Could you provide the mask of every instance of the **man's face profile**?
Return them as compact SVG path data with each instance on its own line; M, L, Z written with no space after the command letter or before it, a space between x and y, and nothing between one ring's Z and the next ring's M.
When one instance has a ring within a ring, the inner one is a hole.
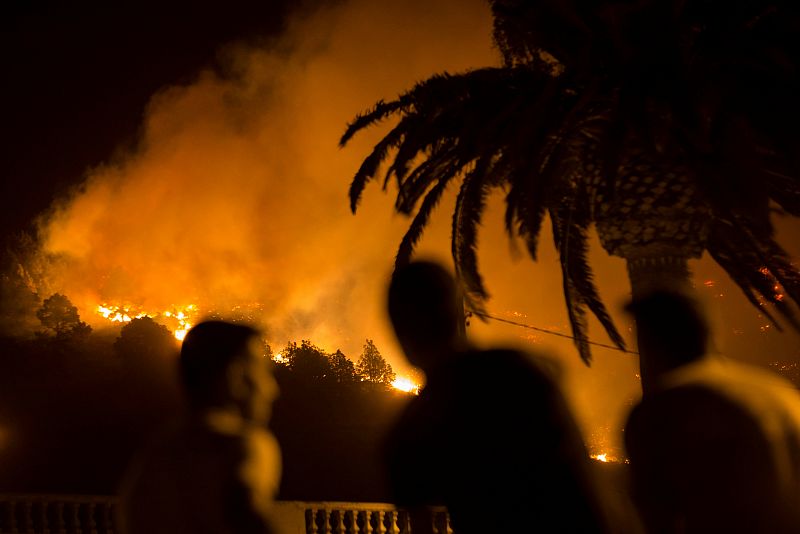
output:
M264 423L269 419L271 404L277 394L277 385L269 369L270 363L265 357L263 342L257 337L252 337L241 355L231 365L230 375L232 395L239 405L245 418L255 423Z

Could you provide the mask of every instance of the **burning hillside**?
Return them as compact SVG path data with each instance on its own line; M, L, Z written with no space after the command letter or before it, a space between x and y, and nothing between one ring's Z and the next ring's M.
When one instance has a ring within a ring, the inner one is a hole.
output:
M169 327L176 339L182 341L195 322L197 314L197 306L191 304L184 307L173 307L173 309L159 312L150 312L139 310L129 306L127 307L103 304L97 306L96 313L111 322L127 323L136 318L149 317Z
M150 316L169 327L178 337L209 312L246 309L251 320L266 331L270 340L313 339L327 348L355 354L365 336L374 337L396 364L393 336L385 326L383 296L395 249L405 222L390 220L380 198L358 217L350 215L345 198L346 180L356 165L357 152L340 153L335 143L345 122L368 100L393 93L402 83L442 68L458 70L492 61L489 9L478 0L469 3L441 2L426 7L421 20L408 5L390 9L359 0L292 21L289 31L270 48L231 46L219 56L223 68L200 73L191 84L163 89L153 97L146 111L136 148L90 170L85 182L40 220L41 249L36 292L41 295L64 293L78 308L83 319L97 326L107 321L126 322L138 316ZM386 64L386 56L405 56L404 66ZM383 42L383 49L364 50L363 41ZM379 217L382 221L365 231L364 221ZM454 21L444 32L436 21ZM414 24L398 25L399 20L413 19Z

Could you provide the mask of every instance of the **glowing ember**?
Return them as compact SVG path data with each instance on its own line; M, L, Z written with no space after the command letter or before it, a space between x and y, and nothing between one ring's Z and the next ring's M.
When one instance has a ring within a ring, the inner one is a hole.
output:
M129 309L112 306L111 307L102 305L98 305L96 311L100 315L112 322L129 322L134 318L139 318L147 316L147 314L141 313L132 317L129 314Z
M407 377L398 377L391 383L392 387L400 391L408 393L419 394L420 386Z
M176 330L173 334L176 339L180 341L183 341L185 337L188 332L188 329L179 329L181 330Z
M599 461L605 463L622 463L629 464L629 459L619 458L608 453L601 453L599 454L592 454L591 458Z
M162 323L167 323L166 326L173 327L173 335L177 340L182 341L193 324L191 317L197 313L197 307L191 304L184 307L175 307L171 310L160 312L152 312L137 310L134 311L131 306L118 306L107 304L101 304L96 307L96 313L111 322L127 323L139 318L149 317Z

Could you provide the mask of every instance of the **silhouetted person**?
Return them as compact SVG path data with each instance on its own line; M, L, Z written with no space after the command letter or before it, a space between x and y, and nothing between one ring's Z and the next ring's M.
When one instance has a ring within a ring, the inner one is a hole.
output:
M280 460L278 445L266 427L277 388L268 367L258 332L249 327L217 321L200 323L189 331L183 343L180 358L180 372L189 404L189 416L154 442L131 467L122 490L122 525L126 534L207 534L270 533L269 512L279 482Z
M389 313L399 341L411 364L425 371L426 385L397 421L386 442L390 486L397 504L411 509L414 533L429 531L431 521L424 516L426 505L446 505L456 534L539 532L603 532L604 520L588 479L589 459L575 423L545 361L514 350L476 350L459 334L459 322L463 321L455 280L441 267L429 262L416 262L396 271L389 288Z
M647 529L653 533L800 533L800 397L791 384L768 372L707 354L708 326L696 303L683 295L659 292L629 304L641 336L648 338L655 377L655 387L630 414L625 431L625 440L632 472L634 498L639 506Z

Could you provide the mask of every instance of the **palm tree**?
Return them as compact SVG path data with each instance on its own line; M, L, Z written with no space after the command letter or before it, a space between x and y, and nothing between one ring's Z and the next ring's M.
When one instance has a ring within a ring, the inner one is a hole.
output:
M625 258L634 297L657 287L680 289L690 286L688 260L708 251L760 311L776 322L765 306L766 302L797 327L788 301L800 302L800 274L772 234L771 211L800 216L800 98L800 47L795 36L800 27L800 9L789 0L639 0L632 2L592 0L490 0L494 19L494 37L504 65L430 77L389 102L381 101L350 123L340 142L343 147L358 131L391 117L397 122L366 157L350 185L351 209L355 211L363 190L386 161L384 188L393 177L397 183L396 210L414 217L397 253L397 265L408 262L432 212L450 184L460 182L453 216L452 253L468 307L480 314L487 295L476 262L476 233L488 194L496 188L506 192L506 231L522 238L535 261L543 219L549 217L560 258L569 320L581 358L591 362L586 329L586 309L597 317L615 344L624 349L624 342L596 291L587 257L587 233L593 223L607 253ZM643 385L647 386L646 348L640 341Z

